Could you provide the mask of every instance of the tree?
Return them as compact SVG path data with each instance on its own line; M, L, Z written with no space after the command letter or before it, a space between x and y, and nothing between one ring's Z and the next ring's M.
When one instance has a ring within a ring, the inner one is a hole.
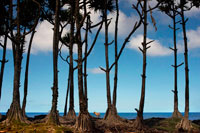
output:
M75 42L74 35L75 20L73 19L75 11L75 3L76 2L72 1L70 3L71 8L69 9L71 10L70 13L70 29L69 40L70 38L69 47L69 57L70 59L69 68L70 66L69 70L70 88L70 105L69 110L67 116L68 119L74 119L72 120L76 119L76 116L74 108L74 69L73 60L74 62L73 55L73 47Z
M85 0L82 2L81 2L78 0L76 0L75 3L75 15L74 15L76 27L75 39L78 46L78 60L76 60L78 65L77 64L78 74L78 78L79 106L79 114L76 120L76 129L80 131L81 132L92 132L94 128L93 121L92 123L91 117L88 111L88 107L87 90L87 83L85 85L83 82L84 75L83 73L83 62L87 60L87 58L93 49L99 34L103 24L103 22L93 25L89 25L91 24L89 18L90 18L89 13L87 10L87 6L88 2ZM96 27L96 26L100 26L99 27L96 33L93 41L91 47L87 50L85 52L84 57L82 57L83 52L82 49L83 44L86 43L87 46L87 41L88 31L90 31L90 29ZM83 42L82 40L81 37L81 28L82 28L85 21L86 21L85 37ZM80 10L83 9L83 13L81 17L80 15ZM84 66L87 67L87 62ZM86 79L85 82L87 82L88 81ZM85 87L86 85L86 88L83 87Z
M59 36L60 36L59 31L59 15L60 5L60 1L58 0L56 0L55 13L55 22L54 26L53 43L53 87L51 88L53 93L52 105L51 110L48 116L47 123L50 124L57 125L61 124L59 122L59 114L57 108L58 92L58 67L57 69L58 65L58 52Z
M84 20L86 16L86 13L84 13L84 15L82 19L79 17L80 9L80 5L79 7L80 2L81 1L77 0L75 2L75 23L77 28L76 29L76 34L75 38L77 42L78 48L78 58L77 62L78 66L77 65L78 71L78 81L79 99L79 105L80 111L78 117L76 121L76 128L80 131L82 132L91 131L93 130L93 125L89 114L87 108L86 104L84 91L83 88L83 75L82 54L82 49L81 32L81 28L83 24ZM86 1L84 0L84 5Z
M11 32L11 36L12 37L8 36L11 40L13 43L13 51L14 63L14 78L13 95L13 99L10 108L7 113L7 117L5 121L7 125L8 124L22 123L27 122L26 118L24 116L23 118L22 111L20 105L20 94L19 90L20 84L21 66L23 56L24 48L24 44L25 36L32 32L35 28L37 24L39 18L40 10L40 5L37 1L33 0L33 1L38 7L38 17L36 17L36 18L33 25L27 32L25 27L22 31L22 21L20 21L20 14L22 9L20 8L20 4L21 4L20 0L17 0L16 17L15 23L16 25L17 32L15 37L13 38L12 34ZM12 18L13 14L12 9L13 11L13 2L14 1L10 0L9 13L11 19L10 20L11 22L9 23L13 24ZM9 27L13 30L16 30L12 27Z
M20 19L22 23L22 24L26 29L30 29L34 24L34 20L38 17L38 9L36 3L35 5L33 1L25 1L21 3L21 7L19 8L23 9L23 12L20 13ZM26 61L25 73L24 84L24 96L22 104L22 113L25 118L26 116L25 112L28 90L28 76L29 68L30 56L32 44L34 36L36 31L35 32L36 27L34 27L33 31L32 31L28 46L27 56ZM41 6L43 6L43 2L45 1L41 0L39 1ZM38 20L36 25L37 25L39 20Z
M198 7L199 7L199 1L194 2L193 0L191 2L191 6L188 7L187 4L190 2L187 0L180 0L179 6L180 11L177 11L181 18L181 22L183 34L184 46L184 55L185 71L185 109L184 118L180 121L182 122L178 123L176 127L180 130L183 130L190 131L192 127L191 123L188 118L189 118L189 71L188 54L188 44L186 30L186 24L189 18L185 19L185 11L189 11L192 7L194 5Z
M174 93L174 110L172 116L174 118L182 118L182 116L178 109L178 88L177 81L178 83L177 76L177 71L178 67L179 67L184 64L182 63L178 65L177 62L177 52L178 48L177 50L176 37L176 31L180 29L175 27L177 26L177 24L181 21L177 21L176 19L178 14L176 11L176 6L174 1L172 0L170 1L166 1L162 2L162 3L159 8L160 8L160 10L166 13L173 21L173 26L170 26L169 24L169 28L173 30L174 47L174 48L169 47L171 48L170 49L174 52L174 65L171 66L174 67L174 90L171 91Z
M125 47L131 36L140 26L143 20L142 15L139 11L139 9L140 1L137 2L135 6L134 4L133 7L136 11L140 17L140 21L136 22L133 28L126 38L125 38L121 48L120 49L118 54L118 50L117 46L118 28L118 24L119 14L118 1L115 1L116 7L116 12L115 31L115 41L113 41L109 43L108 42L108 29L109 25L111 22L111 20L107 18L108 11L112 12L114 9L113 1L111 0L107 0L103 1L93 0L91 6L96 11L101 11L103 17L102 18L103 23L104 21L105 29L105 44L104 42L105 48L105 55L106 67L105 69L101 67L99 68L102 70L106 73L106 80L107 100L107 105L108 105L104 119L105 120L110 123L117 122L122 120L117 114L116 104L117 98L117 88L118 68L118 61ZM114 63L111 64L113 65L109 65L108 48L108 46L112 44L114 42L115 42L115 59ZM110 72L111 70L115 65L114 89L113 90L113 98L111 102L110 83Z
M142 53L143 57L143 63L142 76L141 74L142 79L141 96L140 98L139 111L136 107L137 115L136 120L134 122L133 126L138 129L141 130L144 128L143 116L144 106L145 98L146 82L146 74L147 58L147 50L152 46L148 46L149 44L153 42L154 41L147 42L147 24L148 26L147 17L149 11L150 13L152 22L154 26L155 30L157 30L156 25L156 23L152 15L152 10L156 9L159 5L160 3L158 2L156 6L152 8L151 9L150 5L148 10L147 5L148 0L144 0L142 8L143 13L144 17L143 26L144 30L143 37L142 48L139 47L139 49Z

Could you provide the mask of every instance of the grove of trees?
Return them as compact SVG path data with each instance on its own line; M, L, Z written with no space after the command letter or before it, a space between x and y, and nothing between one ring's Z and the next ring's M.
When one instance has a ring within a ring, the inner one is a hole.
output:
M147 17L150 17L155 30L157 30L156 21L153 16L152 11L157 10L166 14L172 19L173 24L168 27L173 30L173 35L174 47L169 47L174 53L174 64L172 65L174 69L174 88L172 91L174 94L174 111L172 117L177 118L182 118L181 122L177 124L177 129L190 130L192 127L189 119L189 73L188 50L188 43L186 29L188 20L185 15L185 13L195 7L199 7L200 1L198 0L156 0L157 4L153 7L148 6L149 0L138 0L132 2L132 11L136 13L139 18L132 26L130 33L125 37L123 42L119 45L118 38L119 4L119 0L0 0L0 45L2 48L2 53L0 77L0 99L1 101L1 96L4 72L7 63L6 56L8 38L12 43L13 60L14 68L13 93L12 101L4 122L8 125L16 123L31 123L26 116L26 109L28 89L29 65L32 45L38 24L45 20L53 25L53 53L53 73L52 100L52 104L50 112L45 118L46 124L53 125L60 125L59 114L57 107L59 94L58 93L59 88L58 63L58 58L60 58L69 65L68 76L68 81L66 89L67 93L65 102L64 117L67 120L71 120L75 121L75 126L78 131L83 132L89 132L94 130L94 124L91 116L88 111L88 85L87 78L88 74L87 69L88 58L94 47L98 39L100 32L103 32L104 38L105 54L105 68L101 67L99 68L105 73L106 81L107 110L103 119L106 123L111 123L122 122L125 120L118 115L116 105L117 101L118 79L118 66L120 58L127 44L136 31L141 27L143 28L143 41L138 49L142 52L143 62L141 78L142 78L141 89L141 96L139 105L139 109L135 108L137 112L137 117L132 125L135 129L142 130L145 126L143 115L144 109L147 71L147 55L150 45L154 40L147 42L148 32L148 22ZM183 117L178 108L178 68L183 65L185 66L185 113ZM184 63L178 64L177 47L176 37L177 37L177 24L181 24L183 33L184 49ZM79 115L76 117L74 106L74 75L77 74L78 80L79 110ZM25 70L25 75L21 74L23 56L26 42L28 45L27 56ZM93 23L91 16L91 11L100 12L101 20L97 23ZM115 21L115 32L114 39L109 37L109 28L111 21ZM24 76L24 95L22 105L21 107L20 96L21 77ZM114 45L114 62L111 62L109 51L110 45ZM113 94L111 91L111 83L110 74L112 69L114 69ZM67 58L62 56L62 48L66 47L69 50ZM108 18L109 12L113 12L116 16L115 20ZM77 60L73 57L74 55L73 50L76 44L77 46ZM62 34L64 29L67 29L67 26L70 27L68 31L65 35ZM93 38L88 42L90 34L93 34ZM27 35L31 34L30 40L27 41ZM68 96L69 98L69 110L67 111ZM177 17L182 19L179 22ZM63 8L65 6L68 8Z

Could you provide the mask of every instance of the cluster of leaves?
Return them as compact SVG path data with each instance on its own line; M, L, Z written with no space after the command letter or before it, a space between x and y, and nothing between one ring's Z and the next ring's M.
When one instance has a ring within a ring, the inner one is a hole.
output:
M8 9L9 1L7 0L1 0L0 9L0 13L1 11L0 16L0 36L4 35L5 31L6 33L6 29L8 22L9 16Z

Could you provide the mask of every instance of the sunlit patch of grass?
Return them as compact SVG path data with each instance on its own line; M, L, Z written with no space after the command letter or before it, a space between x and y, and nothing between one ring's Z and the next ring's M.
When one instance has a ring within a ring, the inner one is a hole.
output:
M70 133L70 132L72 133L72 129L68 128L70 127L60 126L50 126L43 123L36 123L38 124L21 125L17 124L19 125L15 125L5 126L4 124L0 124L0 133L1 131L4 132L2 131L7 132L20 132L33 133L37 132L38 133L50 133L48 132L55 133L61 133L66 132Z

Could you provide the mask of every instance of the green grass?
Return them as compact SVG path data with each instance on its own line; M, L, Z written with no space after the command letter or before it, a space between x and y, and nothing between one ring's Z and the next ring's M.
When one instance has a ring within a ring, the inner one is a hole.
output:
M68 128L70 127L58 126L50 126L43 123L36 123L38 124L20 125L19 124L15 125L5 126L4 124L0 124L0 131L4 131L13 133L16 132L20 132L33 133L37 132L38 133L50 133L48 132L55 133L71 132L72 132L72 129Z
M160 120L160 121L151 127L152 128L159 129L157 130L162 130L167 132L172 133L177 131L176 126L181 120L182 119L176 118L168 118L166 119ZM198 131L200 130L200 126L196 124L192 123L193 130L198 130Z

